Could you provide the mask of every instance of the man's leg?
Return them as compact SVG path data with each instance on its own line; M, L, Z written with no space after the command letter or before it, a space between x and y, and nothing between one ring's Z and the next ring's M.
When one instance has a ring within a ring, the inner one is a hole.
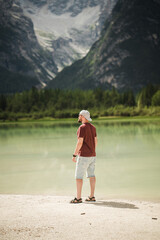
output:
M81 197L82 187L83 183L83 179L76 179L77 191L77 199L80 199Z
M90 196L91 198L94 197L95 187L96 182L96 178L94 177L90 177Z

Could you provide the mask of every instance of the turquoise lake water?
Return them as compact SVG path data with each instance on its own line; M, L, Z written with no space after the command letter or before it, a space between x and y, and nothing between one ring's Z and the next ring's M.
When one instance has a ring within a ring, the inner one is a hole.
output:
M75 122L56 123L58 122L34 123L0 124L0 194L40 194L63 195L70 195L74 196L76 192L74 175L75 169L75 163L72 162L72 155L77 141L76 134L79 124ZM121 198L155 200L160 200L160 121L136 121L127 120L123 121L109 120L97 121L93 122L97 129L98 140L96 166L96 196L100 198ZM88 179L84 176L83 192L83 196L89 195L89 184Z

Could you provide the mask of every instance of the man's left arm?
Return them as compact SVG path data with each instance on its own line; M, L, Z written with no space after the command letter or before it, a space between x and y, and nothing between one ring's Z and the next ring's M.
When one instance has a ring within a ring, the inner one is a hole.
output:
M75 150L73 155L78 155L78 153L81 148L83 144L83 138L78 138ZM73 157L72 160L74 162L76 162L76 157Z

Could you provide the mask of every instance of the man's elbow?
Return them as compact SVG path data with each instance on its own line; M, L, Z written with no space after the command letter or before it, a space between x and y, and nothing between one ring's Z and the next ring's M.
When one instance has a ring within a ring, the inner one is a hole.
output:
M83 143L83 138L78 138L78 142L81 146Z

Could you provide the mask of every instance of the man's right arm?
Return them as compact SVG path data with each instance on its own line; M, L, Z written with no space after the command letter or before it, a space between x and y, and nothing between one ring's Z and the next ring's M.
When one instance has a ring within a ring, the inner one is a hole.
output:
M83 138L81 138L79 137L77 141L77 144L75 150L74 155L78 155L78 153L81 148L83 144Z
M98 140L97 141L97 137L95 137L95 148L96 148Z
M83 138L78 138L76 146L75 151L73 155L78 155L78 153L81 148L83 144ZM76 162L76 157L73 157L72 160L74 162Z

